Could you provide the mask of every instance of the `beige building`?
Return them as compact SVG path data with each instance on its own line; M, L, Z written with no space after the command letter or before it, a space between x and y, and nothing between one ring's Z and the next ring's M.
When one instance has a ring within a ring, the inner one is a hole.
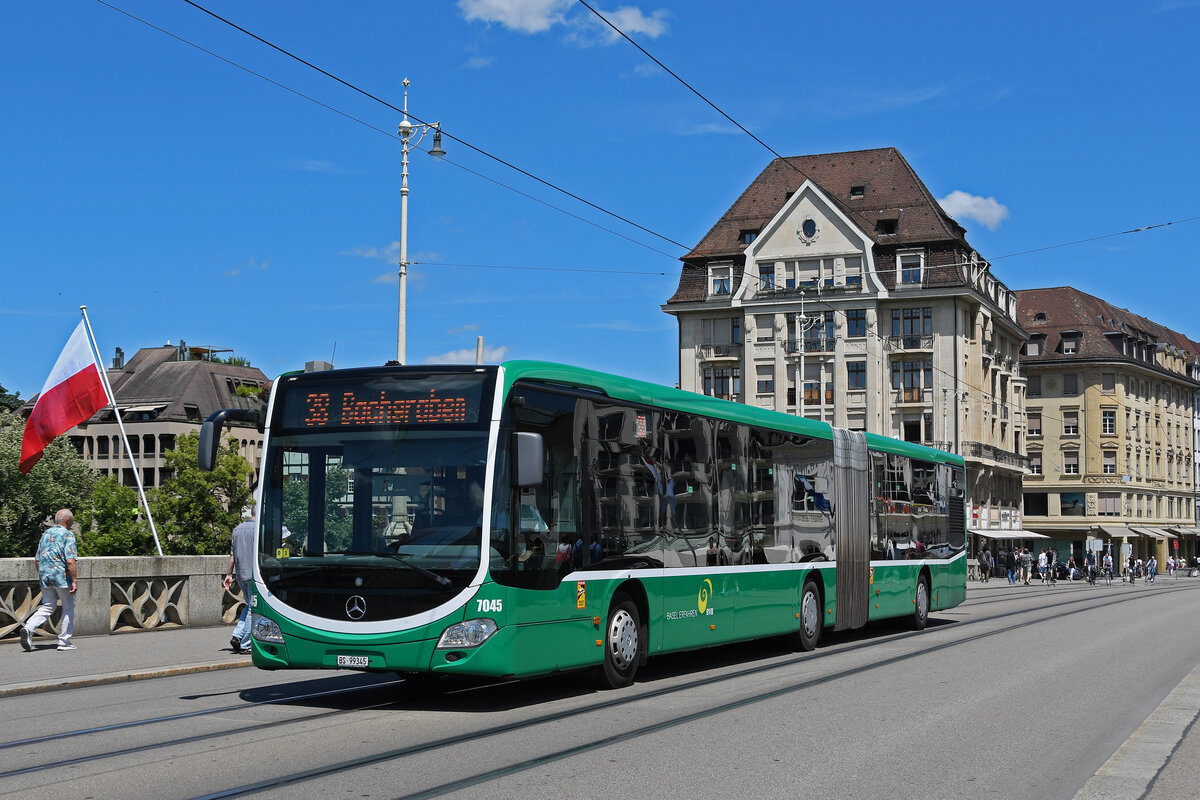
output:
M257 390L269 382L260 369L205 359L217 351L188 347L183 341L176 345L140 349L127 363L119 347L107 373L129 440L129 447L140 469L144 487L158 487L169 474L164 457L180 435L197 431L208 414L224 408L249 408L258 405L258 399L238 394L239 387ZM109 407L66 433L79 454L98 473L117 476L125 486L135 486L134 477L113 409ZM238 438L240 453L257 472L263 437L255 427L227 423L223 435ZM22 409L26 417L32 409L35 397Z
M1194 441L1196 392L1200 387L1200 345L1146 318L1075 289L1062 287L1017 291L1022 324L1030 333L1022 359L1028 375L1028 446L1031 468L1024 487L1025 526L1053 538L1064 558L1068 548L1079 554L1088 538L1131 544L1134 557L1146 558L1153 552L1162 564L1169 555L1196 556Z
M885 149L774 159L683 261L679 286L662 310L678 318L680 388L954 451L967 459L971 529L1019 532L1021 480L1025 467L1025 387L1018 361L1025 333L1018 322L1016 298L967 242L964 229L944 212L897 149Z

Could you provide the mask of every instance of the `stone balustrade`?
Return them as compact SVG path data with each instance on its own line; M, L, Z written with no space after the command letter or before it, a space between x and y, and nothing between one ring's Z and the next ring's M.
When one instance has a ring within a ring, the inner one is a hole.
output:
M228 555L215 556L187 556L87 557L77 560L76 635L90 635L185 627L197 627L234 624L243 604L237 582L227 592L222 586L229 559ZM34 612L40 596L36 564L33 558L0 559L0 640L15 640L19 635L18 627ZM39 630L46 635L57 632L61 609Z

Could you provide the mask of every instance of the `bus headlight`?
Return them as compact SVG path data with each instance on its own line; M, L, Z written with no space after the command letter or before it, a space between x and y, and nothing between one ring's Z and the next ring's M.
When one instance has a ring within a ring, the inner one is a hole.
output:
M266 617L256 614L252 614L251 629L252 627L253 638L261 642L280 644L284 643L282 633L278 625L272 620Z
M491 619L482 618L468 620L453 625L445 630L438 643L437 648L441 649L450 648L462 648L477 647L486 641L498 628L497 624Z

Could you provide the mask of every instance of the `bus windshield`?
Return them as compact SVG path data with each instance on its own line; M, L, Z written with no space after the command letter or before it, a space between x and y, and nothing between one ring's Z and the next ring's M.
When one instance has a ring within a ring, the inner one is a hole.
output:
M260 570L270 589L286 603L319 616L345 619L344 601L332 602L343 582L367 599L368 619L391 619L432 608L466 586L479 570L482 541L482 501L488 435L482 430L397 428L314 433L285 433L271 437L266 467L269 476L260 511Z

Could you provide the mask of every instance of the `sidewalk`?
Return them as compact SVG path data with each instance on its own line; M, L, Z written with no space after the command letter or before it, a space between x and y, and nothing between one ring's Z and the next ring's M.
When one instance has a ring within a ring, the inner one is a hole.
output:
M48 691L81 686L91 686L190 673L252 666L250 656L233 654L229 642L232 626L189 628L94 636L73 637L78 650L59 653L56 638L41 636L35 638L33 652L25 652L17 639L0 644L0 697Z

